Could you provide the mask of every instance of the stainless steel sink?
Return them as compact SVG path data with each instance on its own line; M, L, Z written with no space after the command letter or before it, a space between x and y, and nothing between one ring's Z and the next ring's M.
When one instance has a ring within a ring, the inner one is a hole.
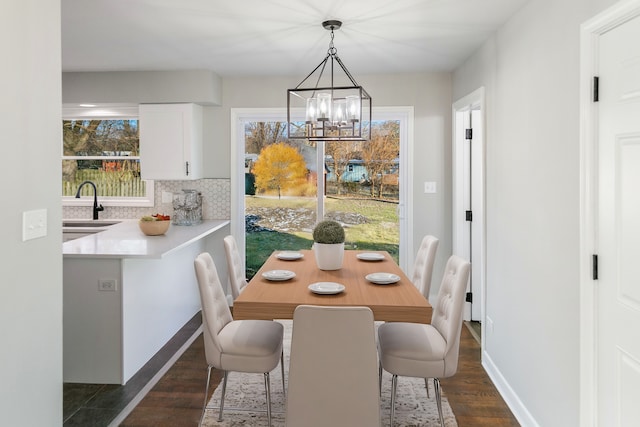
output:
M122 221L112 220L88 220L71 219L67 220L63 220L62 224L63 238L63 242L75 239L107 230L109 227L120 223Z
M121 221L97 220L67 220L62 222L62 227L65 228L70 227L77 228L75 227L88 228L102 228L117 224Z

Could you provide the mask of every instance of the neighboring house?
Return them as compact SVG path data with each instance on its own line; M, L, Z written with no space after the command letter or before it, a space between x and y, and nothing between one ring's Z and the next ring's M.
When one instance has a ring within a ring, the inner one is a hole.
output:
M346 182L371 183L371 177L365 165L363 160L357 159L350 159L347 164L344 172L341 178L341 182L346 183ZM393 166L383 174L383 183L387 185L398 185L398 181L399 159L397 158L393 161ZM336 181L335 169L333 161L330 157L325 160L325 165L328 171L327 177L327 181Z

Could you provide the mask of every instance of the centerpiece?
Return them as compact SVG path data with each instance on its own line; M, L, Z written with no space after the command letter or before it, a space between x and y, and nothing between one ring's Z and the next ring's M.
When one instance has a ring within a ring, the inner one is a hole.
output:
M322 270L337 270L342 267L344 252L345 233L341 224L334 220L323 220L316 225L312 232L314 243L313 248L318 268Z

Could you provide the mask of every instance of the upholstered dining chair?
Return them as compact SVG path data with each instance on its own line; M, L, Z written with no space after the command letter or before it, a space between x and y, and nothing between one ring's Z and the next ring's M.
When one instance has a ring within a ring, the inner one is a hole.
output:
M210 254L206 252L195 257L194 265L201 298L205 354L208 366L204 405L200 423L204 420L212 367L224 371L218 422L222 419L227 381L230 371L253 373L263 373L265 386L269 427L271 423L270 372L281 362L283 390L285 386L284 376L283 339L284 329L282 323L266 320L233 320L214 262Z
M379 427L381 422L377 370L377 358L373 312L367 307L341 307L300 305L294 310L286 410L286 427L324 427L328 426L347 427Z
M430 292L432 280L433 270L439 239L431 235L425 235L422 240L414 262L412 277L412 282L428 301ZM428 399L430 397L428 383L428 379L425 377L425 387Z
M246 276L235 238L231 235L226 235L223 240L227 263L231 288L232 296L234 300L238 297L247 284Z
M431 235L425 235L422 240L416 256L413 268L412 282L418 289L422 293L425 298L429 299L429 295L431 287L433 268L438 245L440 240Z
M399 322L387 322L378 327L378 345L381 373L383 369L392 374L390 427L393 427L396 391L398 376L425 378L433 378L440 423L444 427L439 378L452 377L457 371L461 328L463 320L463 308L471 263L453 254L447 261L437 299L433 311L431 324L423 324Z

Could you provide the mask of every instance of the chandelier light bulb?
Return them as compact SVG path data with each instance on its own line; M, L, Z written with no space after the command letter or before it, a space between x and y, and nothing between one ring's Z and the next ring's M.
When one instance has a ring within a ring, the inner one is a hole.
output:
M317 96L318 120L329 120L331 116L331 106L332 102L330 93L319 93Z

